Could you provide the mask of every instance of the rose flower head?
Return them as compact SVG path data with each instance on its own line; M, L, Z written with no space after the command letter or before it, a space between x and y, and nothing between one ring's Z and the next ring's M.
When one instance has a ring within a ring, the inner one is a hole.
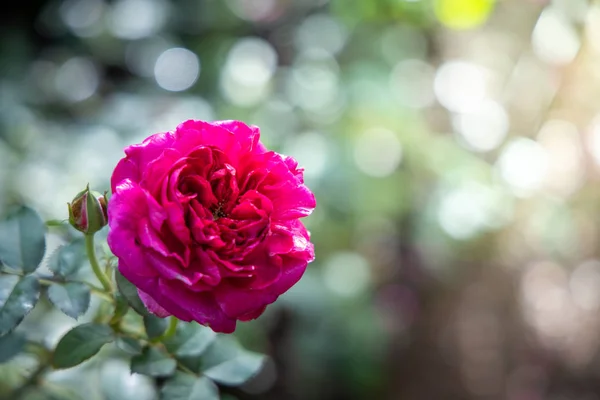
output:
M152 135L143 142L124 149L127 156L120 161L113 172L111 184L113 194L108 207L109 229L108 244L119 261L118 267L123 276L137 287L141 299L153 314L163 317L171 315L185 321L196 321L218 332L233 333L237 320L245 321L257 318L265 309L299 280L314 257L314 249L306 229L299 219L310 214L316 205L314 194L303 184L303 171L294 159L267 150L260 141L259 128L236 121L209 122L190 120L179 125L174 131Z

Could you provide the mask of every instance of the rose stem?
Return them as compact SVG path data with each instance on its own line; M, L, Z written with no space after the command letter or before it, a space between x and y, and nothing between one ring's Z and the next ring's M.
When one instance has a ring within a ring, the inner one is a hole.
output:
M170 338L175 334L177 326L178 320L175 316L171 316L169 321L169 325L167 329L161 337L160 336L160 341L162 341L166 340Z
M108 292L112 292L112 286L109 280L106 275L102 272L101 268L97 260L95 252L94 237L93 233L85 235L85 240L86 250L92 269L94 273L101 283L104 289Z

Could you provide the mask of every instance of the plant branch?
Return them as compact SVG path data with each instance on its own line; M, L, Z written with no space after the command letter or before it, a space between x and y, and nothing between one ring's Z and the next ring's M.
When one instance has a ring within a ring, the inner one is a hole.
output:
M101 283L106 292L112 292L112 286L110 281L104 273L101 268L97 260L96 253L95 254L94 235L92 234L86 234L85 239L86 251L93 271Z
M154 339L152 342L161 342L167 340L173 336L176 332L178 320L175 316L171 316L169 320L169 325L164 333L160 336Z
M49 363L52 357L52 352L51 352L43 346L38 343L30 342L28 346L32 353L38 356L39 363L37 367L25 381L23 384L14 390L8 398L15 399L19 399L29 388L34 387L39 383L40 379L50 367Z

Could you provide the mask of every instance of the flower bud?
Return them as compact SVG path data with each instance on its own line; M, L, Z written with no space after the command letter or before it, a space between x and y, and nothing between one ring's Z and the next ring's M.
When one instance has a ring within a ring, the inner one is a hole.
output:
M89 190L89 184L85 190L77 194L71 203L68 203L69 215L69 221L72 226L85 234L93 234L99 231L107 224L108 220L107 212L106 191L103 195L97 192Z

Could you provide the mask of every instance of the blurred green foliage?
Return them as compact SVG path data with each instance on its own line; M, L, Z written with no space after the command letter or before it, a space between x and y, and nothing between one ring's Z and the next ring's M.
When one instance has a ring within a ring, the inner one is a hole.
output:
M600 159L599 106L600 7L589 0L518 1L462 0L180 0L43 0L10 7L2 18L0 107L0 209L24 202L40 210L47 219L64 219L64 205L88 180L96 189L108 188L110 173L125 146L158 131L172 129L184 119L239 119L260 126L263 140L270 148L295 156L306 169L306 184L317 194L318 207L307 221L318 256L299 284L277 302L257 321L240 325L240 337L248 348L268 353L273 360L258 377L240 389L221 390L233 399L362 399L597 398L600 283L598 166ZM46 339L52 342L70 327L41 304L25 320L25 329L57 331ZM87 372L112 380L121 366L88 365ZM157 396L147 380L133 380L141 388L137 399ZM61 236L50 232L49 247L61 245ZM203 388L202 382L188 382L189 386Z

